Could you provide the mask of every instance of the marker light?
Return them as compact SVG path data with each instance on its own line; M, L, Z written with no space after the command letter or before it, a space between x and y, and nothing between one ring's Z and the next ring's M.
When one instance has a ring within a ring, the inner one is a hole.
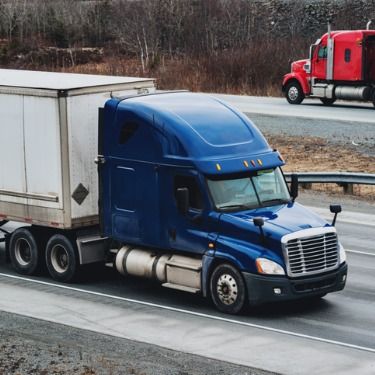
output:
M254 160L251 160L251 163L255 168L256 164Z
M219 163L217 163L216 166L217 170L220 171L221 171L221 167Z
M277 263L268 259L264 258L257 258L255 264L256 262L256 266L258 273L265 274L281 275L285 275L285 272L283 268Z
M243 163L245 167L249 167L248 162L245 160Z
M259 165L262 166L263 164L262 160L260 159L257 160Z

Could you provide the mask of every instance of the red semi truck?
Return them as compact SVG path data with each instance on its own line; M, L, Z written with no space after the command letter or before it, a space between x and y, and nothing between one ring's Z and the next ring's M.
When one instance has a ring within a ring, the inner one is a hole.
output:
M310 47L309 59L294 61L291 65L291 72L283 77L282 90L290 104L300 104L306 96L318 98L326 105L332 105L337 99L367 101L372 101L375 107L375 30L369 30L370 22L368 22L366 30L331 31L330 24L327 32Z

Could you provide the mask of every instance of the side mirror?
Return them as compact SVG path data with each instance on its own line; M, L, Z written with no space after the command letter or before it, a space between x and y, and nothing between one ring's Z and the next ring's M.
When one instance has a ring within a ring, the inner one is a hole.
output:
M255 217L253 220L255 226L260 227L262 227L264 224L264 219L261 217Z
M176 192L176 196L177 206L178 210L180 213L185 215L188 211L189 207L189 189L187 188L178 188Z
M261 243L264 243L265 241L264 232L263 232L264 220L262 217L255 217L253 220L254 225L258 227L259 227L261 239Z
M336 220L338 213L339 213L343 210L342 209L341 205L337 204L334 204L330 205L330 212L333 213L334 213L334 217L332 222L332 226L335 226Z
M298 175L296 174L292 174L291 177L291 195L293 202L294 202L298 195Z

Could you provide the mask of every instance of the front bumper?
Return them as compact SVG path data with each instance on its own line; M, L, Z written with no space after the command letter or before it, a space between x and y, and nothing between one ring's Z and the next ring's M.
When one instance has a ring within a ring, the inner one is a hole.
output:
M317 296L341 290L345 287L348 265L344 263L336 270L321 275L291 279L285 276L268 276L258 275L242 272L245 281L248 293L248 300L250 305L257 305L270 302L283 301L292 300ZM279 289L280 293L276 295L275 290Z

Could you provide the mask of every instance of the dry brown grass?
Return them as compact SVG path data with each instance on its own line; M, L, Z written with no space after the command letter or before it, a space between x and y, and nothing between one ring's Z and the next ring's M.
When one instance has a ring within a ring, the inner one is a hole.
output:
M285 160L287 165L282 169L286 172L308 172L321 171L375 173L375 157L365 155L350 147L345 147L331 144L325 139L317 137L294 137L282 135L278 136L272 135L266 135L267 139L272 146L278 149ZM357 196L361 196L367 199L375 201L375 186L357 185L353 185L353 194ZM342 192L343 188L335 184L316 184L312 185L313 190L336 193Z

